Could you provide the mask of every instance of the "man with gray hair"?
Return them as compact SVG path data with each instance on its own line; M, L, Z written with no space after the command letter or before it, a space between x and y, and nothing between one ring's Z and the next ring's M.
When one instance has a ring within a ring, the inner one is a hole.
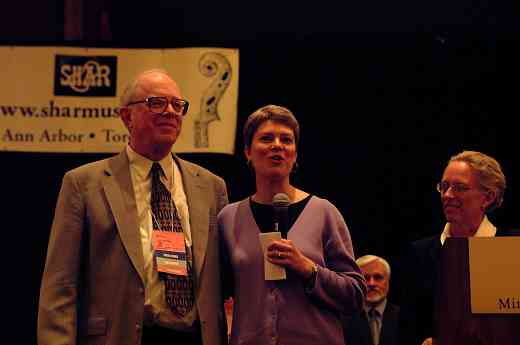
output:
M187 344L194 345L223 345L227 343L220 275L217 214L228 203L226 185L222 179L202 167L184 160L171 151L179 136L189 104L182 96L179 86L165 71L156 69L143 72L129 85L121 98L120 116L129 132L130 142L118 155L73 169L65 174L55 211L40 292L38 322L38 345L68 344L145 345Z
M345 343L348 345L398 345L398 329L399 307L387 301L391 271L389 263L383 258L373 255L366 255L357 259L356 262L360 268L366 280L367 290L364 309L361 313L353 315L350 319L345 320L344 325Z

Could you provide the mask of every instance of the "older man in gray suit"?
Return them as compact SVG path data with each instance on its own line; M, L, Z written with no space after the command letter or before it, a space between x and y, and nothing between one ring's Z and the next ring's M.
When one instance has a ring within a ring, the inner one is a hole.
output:
M128 87L121 98L120 115L130 134L129 146L117 156L82 166L66 173L60 191L51 232L40 294L38 322L38 345L104 344L109 345L148 345L179 344L220 345L226 343L226 329L220 285L218 234L215 215L228 203L225 181L203 168L183 160L170 152L180 133L183 118L188 108L188 102L182 99L179 87L164 70L150 70L140 74Z
M356 262L360 268L366 281L367 287L367 292L364 310L360 313L352 315L350 319L346 319L344 323L344 332L346 345L398 345L398 327L399 307L389 302L387 298L389 290L391 270L389 263L383 258L375 255L366 255L357 259Z

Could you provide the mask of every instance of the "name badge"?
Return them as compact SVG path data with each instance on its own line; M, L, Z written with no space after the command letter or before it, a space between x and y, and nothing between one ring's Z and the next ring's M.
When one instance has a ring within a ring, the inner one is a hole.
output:
M184 232L161 231L155 230L152 233L152 240L154 251L154 256L156 260L158 272L162 272L176 275L187 276L187 259Z

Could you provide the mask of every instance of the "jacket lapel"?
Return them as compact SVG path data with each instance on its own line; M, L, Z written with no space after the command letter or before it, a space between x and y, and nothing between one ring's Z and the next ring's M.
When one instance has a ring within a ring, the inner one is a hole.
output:
M396 313L393 304L387 303L385 310L383 314L383 319L380 338L380 344L384 345L387 344L395 344L395 331L398 327L398 322Z
M210 205L208 205L208 189L201 179L199 171L195 169L174 154L173 156L180 169L183 181L183 185L187 200L190 218L190 227L193 245L193 254L196 273L195 277L200 277L205 257L208 240L209 219Z
M106 175L103 181L103 187L105 192L117 226L121 240L135 268L144 283L144 260L142 250L139 227L137 221L137 208L130 173L128 158L124 150L122 153L108 160L108 166L105 171Z
M373 345L373 341L370 328L370 323L367 314L363 309L361 313L361 318L362 322L358 325L360 328L361 336L363 340L363 344L369 345Z

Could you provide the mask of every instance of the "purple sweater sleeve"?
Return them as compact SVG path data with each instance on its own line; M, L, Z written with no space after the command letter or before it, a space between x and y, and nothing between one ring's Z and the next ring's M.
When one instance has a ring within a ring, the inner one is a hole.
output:
M321 199L323 206L318 208L324 213L323 245L324 266L318 265L318 272L313 289L307 291L309 296L317 300L331 308L344 313L352 313L362 308L366 292L366 285L362 274L355 261L353 246L348 228L339 210L327 200Z

